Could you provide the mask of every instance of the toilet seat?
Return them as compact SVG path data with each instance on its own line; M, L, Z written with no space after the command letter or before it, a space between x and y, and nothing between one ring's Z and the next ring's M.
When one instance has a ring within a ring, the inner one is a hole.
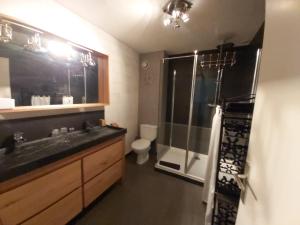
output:
M134 150L144 150L149 148L150 146L150 141L145 139L137 139L139 140L135 140L132 144L133 145L131 145Z

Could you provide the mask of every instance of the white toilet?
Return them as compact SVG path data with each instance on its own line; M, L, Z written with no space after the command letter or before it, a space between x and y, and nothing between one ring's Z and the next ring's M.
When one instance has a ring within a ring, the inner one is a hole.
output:
M146 162L149 158L149 151L151 147L151 142L155 140L157 136L157 126L154 125L142 124L140 126L140 139L134 141L131 145L132 148L137 155L137 164L142 164Z

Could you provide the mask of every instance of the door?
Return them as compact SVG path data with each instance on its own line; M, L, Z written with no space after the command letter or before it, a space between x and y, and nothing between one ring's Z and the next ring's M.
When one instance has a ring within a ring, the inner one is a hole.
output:
M300 197L300 178L299 174L300 168L299 160L300 156L299 145L300 111L300 88L299 57L300 47L299 43L300 37L300 2L297 0L285 1L287 0L267 0L266 5L266 26L263 51L254 113L248 154L249 176L244 203L240 201L237 221L237 225L300 225L299 205Z

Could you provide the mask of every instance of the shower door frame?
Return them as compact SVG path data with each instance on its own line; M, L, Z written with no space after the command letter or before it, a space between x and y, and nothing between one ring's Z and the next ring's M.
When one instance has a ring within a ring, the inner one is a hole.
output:
M197 70L198 58L198 51L194 51L194 53L195 54L182 56L168 57L163 58L163 63L167 60L189 58L193 57L194 59L193 64L192 77L192 81L190 95L189 113L188 122L187 139L185 151L184 168L184 172L182 175L189 178L200 182L204 182L204 178L194 175L188 174L188 164L190 148L189 149L190 144L190 140L192 124L193 112L194 103L195 87ZM173 128L174 110L175 98L175 94L176 76L177 72L174 68L173 72L172 87L171 119L170 124L169 150L173 149L172 148Z
M186 151L185 160L185 164L184 173L187 174L188 172L188 165L189 149L190 140L192 121L193 115L194 97L195 91L196 75L197 71L198 55L196 50L194 56L193 68L192 79L191 92L190 101L189 116L188 125L187 138Z

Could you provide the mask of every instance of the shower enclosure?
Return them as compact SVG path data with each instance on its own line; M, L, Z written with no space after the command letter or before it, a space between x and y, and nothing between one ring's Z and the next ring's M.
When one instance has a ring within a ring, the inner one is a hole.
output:
M212 119L214 112L214 107L210 105L213 103L215 94L217 74L210 70L201 69L197 54L189 56L183 57L164 59L163 82L164 86L160 106L161 115L159 127L159 134L157 142L158 161L155 166L156 168L184 176L197 181L204 182L204 177L206 168L209 143L211 129Z
M229 61L222 60L220 53L208 54L198 54L196 51L195 54L183 56L166 58L163 59L162 80L160 107L159 132L157 142L157 162L154 166L158 169L173 173L200 182L204 182L210 138L212 119L215 112L216 98L220 91L220 81L224 67L228 63L232 65L235 63L232 59L232 54ZM222 64L222 68L216 66Z

